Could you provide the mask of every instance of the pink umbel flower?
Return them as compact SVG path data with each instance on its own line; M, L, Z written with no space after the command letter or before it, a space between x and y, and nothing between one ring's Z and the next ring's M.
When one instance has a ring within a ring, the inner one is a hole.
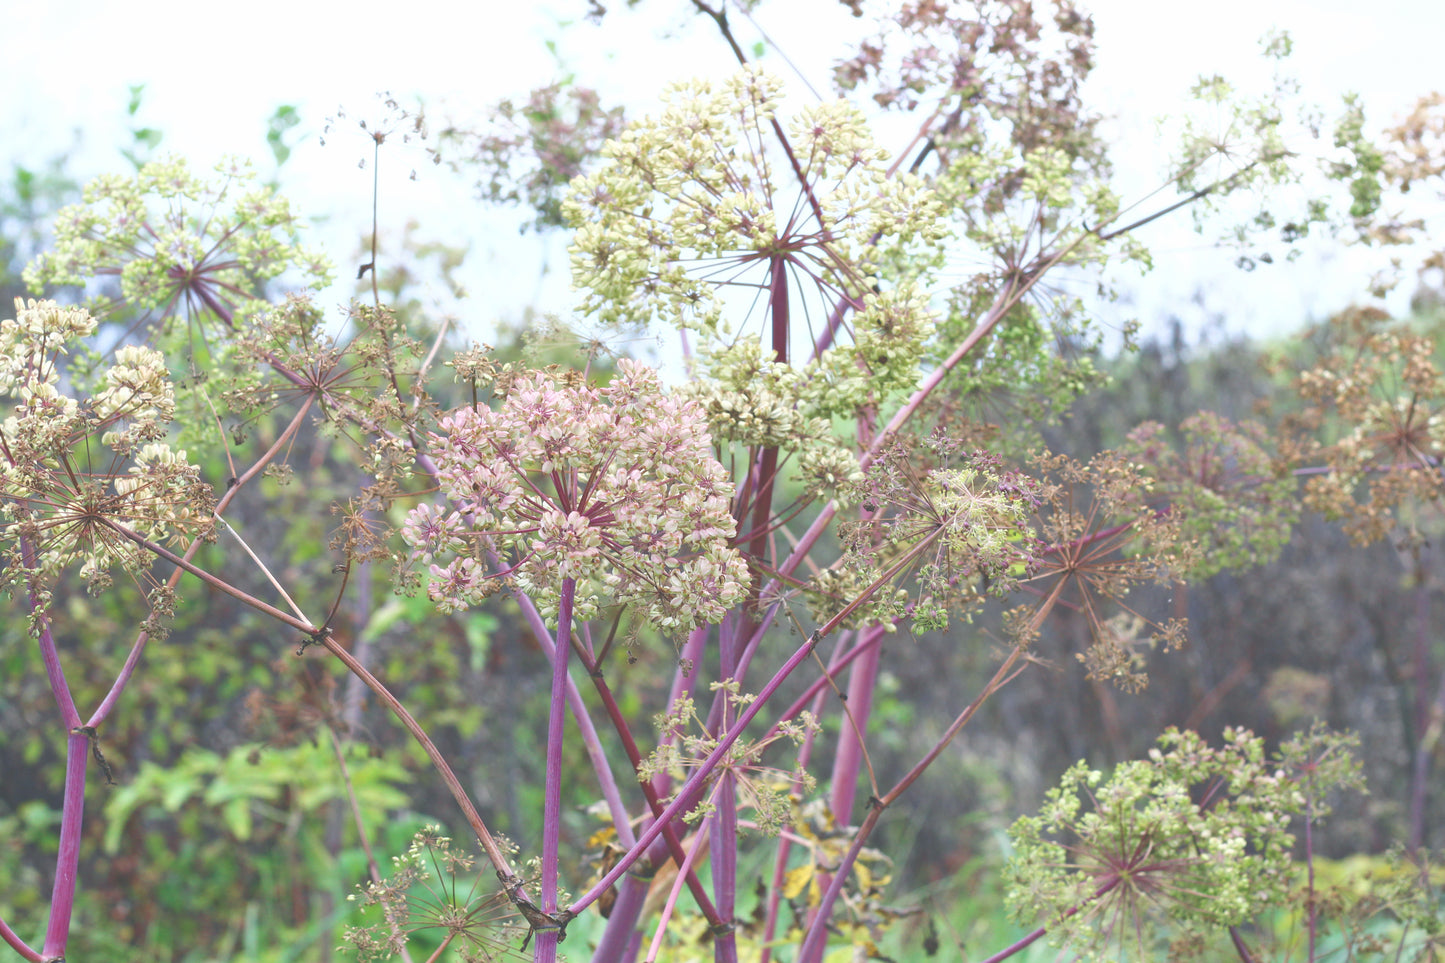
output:
M734 487L714 455L704 415L694 402L665 391L651 368L623 359L613 380L604 387L587 384L575 373L536 370L506 382L498 408L461 407L443 418L432 441L445 505L414 508L402 530L416 561L430 566L429 596L447 612L471 605L507 584L528 594L549 619L556 618L563 579L576 580L578 618L591 618L605 605L629 605L656 628L675 631L718 620L743 598L749 572L739 553L728 545L736 529L729 508Z

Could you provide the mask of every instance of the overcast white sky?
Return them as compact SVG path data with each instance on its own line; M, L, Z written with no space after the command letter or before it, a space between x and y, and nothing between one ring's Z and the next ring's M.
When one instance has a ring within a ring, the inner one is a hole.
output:
M5 52L0 58L0 163L38 164L82 134L74 169L86 175L125 168L115 148L125 142L127 85L147 84L139 122L164 131L163 147L202 162L232 151L249 155L269 174L263 124L279 104L296 104L303 120L294 155L283 170L282 185L306 215L325 219L314 235L339 265L347 265L369 217L371 173L356 166L370 146L361 133L342 130L319 146L321 125L342 104L353 116L374 116L375 91L389 90L404 100L424 97L430 110L466 112L549 81L558 70L544 43L551 39L582 81L635 104L654 98L664 82L697 73L724 74L734 66L713 34L680 12L680 0L645 0L637 13L616 8L601 31L582 21L586 0L387 4L260 0L243 4L74 0L63 4L9 4L4 14ZM1257 41L1271 27L1286 27L1296 39L1295 67L1309 96L1334 111L1341 92L1362 92L1374 127L1382 126L1407 111L1417 97L1441 86L1439 44L1445 33L1445 4L1410 0L1212 0L1208 5L1165 0L1097 0L1092 5L1100 48L1092 95L1101 110L1118 115L1120 186L1124 194L1150 187L1165 150L1154 143L1152 119L1177 108L1195 76L1219 72L1244 85L1264 81ZM1241 275L1228 255L1179 230L1159 227L1144 237L1156 248L1157 271L1133 287L1125 312L1156 328L1173 312L1196 324L1209 312L1224 312L1229 329L1274 334L1361 298L1365 266L1348 258L1316 259ZM471 298L456 311L481 332L497 317L516 317L529 303L560 311L570 303L562 244L517 236L514 217L472 205L464 183L423 169L416 184L404 176L421 158L383 154L382 229L400 230L413 217L437 239L472 243L465 279ZM821 90L840 38L859 26L832 0L769 0L757 19ZM1206 292L1203 309L1188 304L1197 289Z

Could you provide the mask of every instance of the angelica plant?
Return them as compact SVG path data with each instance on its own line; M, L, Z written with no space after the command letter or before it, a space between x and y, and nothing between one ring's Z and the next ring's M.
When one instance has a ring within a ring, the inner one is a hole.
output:
M213 537L213 494L183 450L172 450L165 441L174 406L173 387L162 356L146 347L123 347L95 385L78 385L62 380L61 359L95 331L96 321L86 310L44 301L16 299L14 317L0 321L0 389L18 402L0 426L0 530L6 562L0 584L24 603L30 634L40 649L66 743L64 795L50 917L41 950L32 950L0 920L0 936L29 959L62 959L69 932L79 862L88 757L93 753L108 782L112 778L96 732L113 709L149 636L163 635L175 604L174 584L152 574L156 549L163 543L194 543ZM55 585L68 573L81 577L93 593L109 587L117 569L143 587L149 611L130 656L103 700L83 715L64 673L60 648L51 630Z
M286 627L286 650L334 659L355 679L352 721L364 689L415 739L479 843L485 864L431 830L363 891L386 917L348 940L365 959L405 951L408 936L432 928L465 958L521 953L548 963L564 952L611 961L706 955L721 963L787 952L800 963L879 952L889 926L910 915L885 893L889 865L874 832L1000 690L1040 660L1033 646L1061 612L1080 613L1089 630L1075 654L1096 686L1143 687L1148 651L1178 648L1186 627L1149 609L1138 589L1268 557L1285 537L1291 478L1255 431L1200 418L1180 454L1153 428L1088 461L1023 448L1030 431L993 421L997 413L1049 414L1097 377L1087 350L1098 341L1080 298L1050 283L1056 272L1148 259L1131 230L1183 206L1288 172L1276 115L1252 107L1248 157L1187 127L1189 149L1169 180L1186 195L1126 222L1081 85L1092 63L1092 26L1069 2L1054 3L1048 31L1026 3L907 3L838 70L839 95L793 107L783 80L749 61L724 3L693 2L740 62L735 73L669 85L657 109L624 127L589 102L574 129L537 115L535 145L578 175L565 190L527 170L515 188L492 181L491 197L537 202L543 223L567 220L577 320L604 332L648 326L678 337L687 372L677 385L633 358L583 370L509 363L478 345L447 357L447 339L371 291L338 334L304 292L281 299L278 280L320 280L323 265L300 246L292 209L233 163L203 182L173 160L98 182L57 227L57 250L32 267L34 282L83 286L118 276L104 307L168 353L128 343L63 373L56 358L96 330L90 312L36 302L0 328L0 387L18 402L0 434L8 588L25 595L70 741L60 865L44 947L37 951L0 920L0 936L28 961L64 956L77 860L85 756L186 574ZM1236 732L1220 751L1185 733L1108 781L1087 766L1071 770L1040 816L1019 822L1015 893L1067 945L1155 950L1155 916L1195 932L1236 925L1284 890L1297 782L1270 769L1256 740ZM546 733L483 733L542 748L540 812L515 851L492 832L484 794L390 684L367 627L381 604L374 563L388 562L409 621L430 627L503 603L549 663ZM193 557L238 493L264 472L284 481L291 452L312 424L349 444L353 491L337 504L327 597L297 592L316 553L279 564L228 524L230 553L208 568ZM1418 343L1376 339L1375 354L1404 366L1412 400L1365 401L1356 379L1309 378L1313 398L1359 424L1330 444L1331 480L1310 483L1315 504L1339 508L1371 473L1403 461L1416 471L1373 488L1383 516L1406 478L1421 499L1434 499L1436 374ZM985 684L959 692L922 753L878 767L876 703L889 665L914 633L971 625L992 606L1006 609ZM103 708L87 720L73 708L46 624L51 583L71 568L100 590L117 567L148 583L155 616L145 624ZM265 449L215 497L175 438L230 458L253 426ZM607 845L572 846L570 809L598 797ZM910 130L891 150L870 129L868 102L909 115ZM204 336L216 389L171 377L197 357L180 318ZM753 916L739 906L748 856L764 867ZM567 929L604 906L583 949ZM563 150L570 130L584 147L615 133L591 158ZM591 785L563 768L580 744ZM371 272L388 256L373 224ZM352 813L358 837L369 846L366 814ZM377 163L386 131L367 127ZM705 951L675 936L706 932Z

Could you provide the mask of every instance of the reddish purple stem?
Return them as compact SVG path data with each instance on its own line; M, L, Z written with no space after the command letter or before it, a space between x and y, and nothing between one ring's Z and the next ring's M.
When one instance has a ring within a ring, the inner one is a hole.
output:
M571 635L575 589L575 579L567 578L562 582L553 662L551 701L549 709L544 798L540 897L542 913L554 915L558 908L558 874L561 814L561 790L568 676L567 663L571 648ZM559 932L553 928L536 932L534 956L535 963L555 963Z

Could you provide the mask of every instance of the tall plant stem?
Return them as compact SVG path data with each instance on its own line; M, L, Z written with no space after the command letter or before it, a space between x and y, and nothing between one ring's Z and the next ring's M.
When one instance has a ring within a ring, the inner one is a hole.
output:
M292 420L266 452L262 454L248 470L233 480L218 500L212 513L219 519L244 487L264 470L290 442L299 430L312 406L315 397L308 395ZM115 681L87 723L90 727L98 727L109 717L139 662L149 639L149 633L142 631L137 636ZM205 540L198 537L191 540L181 558L190 563ZM183 570L177 567L167 578L168 587L174 588L181 578Z
M661 834L663 826L697 804L707 781L741 735L795 670L811 657L818 642L834 631L868 600L866 592L831 618L789 656L740 713L735 724L722 734L716 747L701 761L670 803L638 840L607 873L567 909L573 917L593 902L622 876L646 851ZM939 528L923 538L877 581L882 585L912 563L915 557L925 552L943 532ZM760 625L754 639L765 630L766 625Z
M870 718L881 655L881 636L886 633L884 626L870 626L860 634L856 648L862 651L850 670L845 708L852 721L841 726L832 770L831 807L835 818L842 826L850 823L859 774L865 754L864 739Z
M985 959L980 963L998 963L1018 953L1047 935L1047 927L1038 927L1017 941ZM1066 919L1075 915L1085 906L1110 892L1121 885L1121 880L1117 877L1100 885L1090 897L1083 902L1064 911L1061 915L1061 919Z
M29 947L13 930L4 920L0 918L0 940L7 944L19 954L21 958L31 963L38 963L42 958L40 953Z
M565 578L561 584L557 627L552 663L552 681L548 720L543 812L540 894L542 913L554 917L558 907L558 867L560 855L561 799L564 736L566 723L567 665L572 646L571 639L575 590L575 578ZM555 963L560 930L549 928L537 931L534 952L535 963Z
M790 855L793 843L786 833L780 839L774 858L774 870L767 896L760 963L770 963L772 956ZM836 674L848 661L849 655L858 651L861 637L845 630L839 637L839 642L830 657L822 677L810 688L806 698L798 700L780 718L764 739L771 739L781 721L792 718L799 713L806 702L811 702L814 715L821 715L827 680ZM797 755L798 772L806 772L810 762L817 735L816 729L808 729ZM794 780L794 791L801 794L801 778ZM850 639L855 640L852 646L845 643Z
M1415 636L1411 670L1414 692L1414 732L1408 816L1407 852L1415 853L1424 842L1430 764L1445 720L1445 672L1441 677L1437 694L1432 699L1429 693L1430 663L1430 591L1425 554L1429 550L1421 546L1414 553Z
M797 648L763 687L753 701L742 711L736 724L719 741L718 745L699 765L678 791L674 799L639 838L637 842L608 872L568 908L573 914L581 912L617 881L647 850L662 833L662 828L696 805L706 782L748 725L796 668L809 658L813 647L821 636L815 633L814 637Z
M566 700L571 709L603 797L623 845L630 845L633 841L628 813L602 743L577 685L569 673L566 680ZM519 591L515 596L519 609L549 661L555 660L556 642L532 599ZM597 672L596 665L589 660L584 653L579 653L584 669L590 674ZM576 641L573 637L572 651L577 652Z
M763 559L766 553L774 489L778 466L778 450L775 446L762 449L752 466L756 474L752 486L754 492L750 528L753 534L748 549L754 558ZM772 345L774 360L782 364L787 364L789 331L789 289L786 257L776 254L770 261L770 315L772 330ZM739 518L739 531L743 529L741 512Z
M60 712L62 724L68 732L66 775L64 784L61 822L49 917L42 950L37 954L6 925L0 935L28 960L62 960L65 955L77 886L86 779L86 763L94 731L84 731L64 672L38 585L32 580L26 600L32 621L40 621L36 634L54 699ZM19 538L21 560L33 580L39 580L40 559L35 546L27 535Z
M142 630L131 645L127 657L105 697L83 725L65 676L48 622L41 627L38 639L52 692L69 735L67 742L67 770L55 883L51 905L51 924L47 931L45 952L36 953L0 919L0 938L29 961L63 956L78 880L79 843L83 819L86 755L96 737L93 731L107 720L136 669L150 635ZM274 444L245 474L235 479L214 507L219 517L239 491L269 463L294 434L309 409L311 397ZM27 538L21 538L22 559L38 566L33 546ZM189 563L204 540L198 537L191 540L182 558ZM39 605L39 598L32 589L26 600L32 615ZM184 570L178 567L168 578L167 585L174 588ZM82 750L76 755L73 748L78 738ZM71 774L79 771L79 781L72 781ZM63 921L65 932L57 931Z
M719 913L724 926L714 935L714 963L737 963L736 935L731 925L735 916L738 843L736 779L732 771L724 770L714 789L713 814L708 822L712 837L711 856L713 887ZM738 660L738 635L740 619L736 611L725 618L719 629L719 679L725 682L735 679ZM725 687L717 691L717 705L720 711L719 732L728 729L732 706L729 701L729 690Z
M646 963L653 963L656 959L682 887L684 877L688 874L693 873L695 860L702 851L707 837L702 833L698 833L691 848L680 864L679 874L674 881L659 917L655 933L646 958Z
M580 692L569 674L567 680L567 699L614 822L619 842L626 847L632 846L636 839L601 742ZM647 887L634 874L624 882L598 950L597 960L618 959L601 955L603 945L609 947L608 952L621 953L628 933L634 928L646 897ZM638 772L642 754L598 664L573 637L573 650L602 700L604 710L613 723L633 771ZM523 593L518 593L515 600L549 660L554 659L555 643L533 601ZM686 874L689 888L700 910L713 927L721 926L721 918L694 870ZM675 826L666 825L662 841L678 865L683 863L685 854ZM653 815L662 813L663 807L659 793L651 781L640 781L640 788ZM663 858L663 852L648 852L647 858L655 863ZM707 632L705 627L696 633L699 647Z
M826 945L827 931L826 926L858 855L886 809L921 776L974 715L987 699L1017 674L1013 669L1026 651L1022 646L1015 646L982 691L955 719L929 752L883 797L870 800L871 808L858 830L849 849L839 863L818 907L798 953L798 963L816 963L821 960Z
M955 719L927 753L884 795L870 800L871 809L857 831L851 846L841 861L821 900L798 953L798 963L816 963L821 960L826 944L826 925L859 853L885 810L895 802L931 765L990 697L1015 677L1023 667L1017 665L1027 650L1020 644L1014 647L979 694ZM1061 582L1032 618L1030 627L1022 636L1026 638L1041 624L1057 600L1062 588Z
M43 960L64 960L77 886L87 762L90 749L90 739L86 734L72 731L67 740L67 766L56 875L53 885L49 920L44 944L39 958Z

